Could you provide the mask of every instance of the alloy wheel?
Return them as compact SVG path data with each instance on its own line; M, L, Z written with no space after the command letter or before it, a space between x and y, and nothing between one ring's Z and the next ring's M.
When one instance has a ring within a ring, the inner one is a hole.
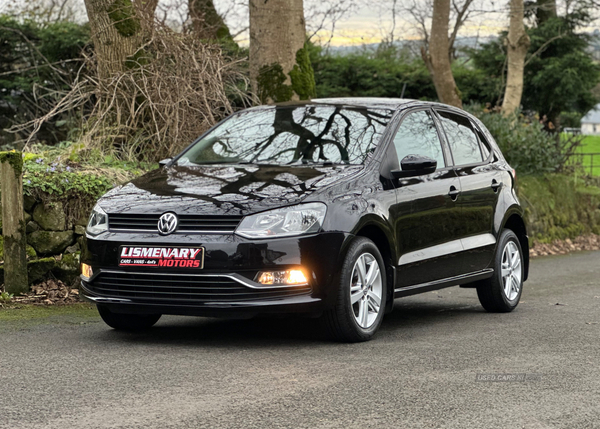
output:
M361 328L366 329L370 328L375 322L381 309L382 292L383 288L381 271L378 263L375 257L369 253L363 253L358 258L354 265L351 277L350 294L350 300L355 319L357 323Z
M503 290L505 295L508 300L513 301L519 294L522 283L522 277L521 256L517 245L512 241L508 241L503 250L501 268L501 273L503 284Z

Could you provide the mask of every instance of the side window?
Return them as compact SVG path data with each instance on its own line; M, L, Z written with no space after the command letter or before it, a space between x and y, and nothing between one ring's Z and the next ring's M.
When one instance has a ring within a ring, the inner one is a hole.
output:
M403 120L394 139L394 143L396 150L399 162L408 155L420 155L427 156L437 161L437 168L441 168L445 167L445 163L441 144L435 124L431 115L428 111L419 111L408 114Z
M441 118L443 127L449 143L453 156L455 165L461 165L479 163L483 161L483 158L478 140L468 119L462 116L453 113L442 111L437 112Z

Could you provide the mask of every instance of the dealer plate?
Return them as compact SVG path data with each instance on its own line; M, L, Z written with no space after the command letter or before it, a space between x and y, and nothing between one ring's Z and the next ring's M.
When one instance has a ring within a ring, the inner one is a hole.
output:
M134 266L149 267L171 268L194 269L203 269L205 249L203 247L141 246L120 246L119 251L119 267L130 267Z

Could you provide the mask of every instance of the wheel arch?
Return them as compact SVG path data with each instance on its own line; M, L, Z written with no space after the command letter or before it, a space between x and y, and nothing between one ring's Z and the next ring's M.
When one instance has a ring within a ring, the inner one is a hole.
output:
M520 213L514 212L509 214L508 214L503 224L503 228L510 229L516 234L520 244L523 251L524 259L524 276L523 281L527 280L528 276L529 268L529 239L527 233L526 226L523 218Z
M363 226L357 231L355 235L367 238L374 242L378 249L384 261L386 274L386 282L387 286L386 291L386 313L389 313L393 308L395 280L396 271L394 262L395 254L387 235L381 227L372 223Z

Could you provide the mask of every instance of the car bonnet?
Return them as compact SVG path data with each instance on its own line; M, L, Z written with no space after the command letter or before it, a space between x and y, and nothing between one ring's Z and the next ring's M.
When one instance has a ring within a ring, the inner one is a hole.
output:
M107 213L137 213L154 214L173 211L179 214L216 215L245 215L269 209L298 203L308 198L313 202L327 188L359 174L364 170L364 165L334 166L306 165L300 166L250 165L171 166L155 170L109 192L99 200L99 204Z

